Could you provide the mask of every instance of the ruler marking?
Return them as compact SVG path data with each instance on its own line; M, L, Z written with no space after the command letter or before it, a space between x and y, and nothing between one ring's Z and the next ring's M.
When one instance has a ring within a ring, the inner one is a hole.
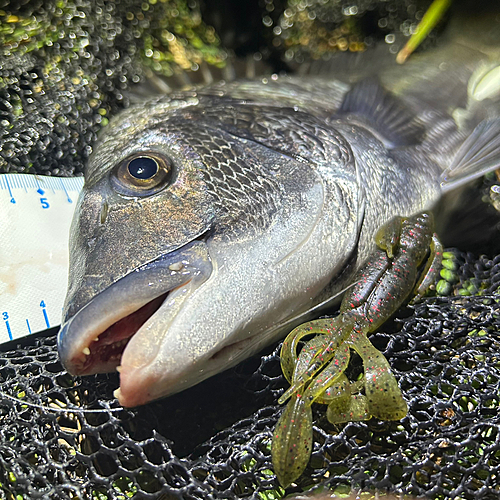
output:
M46 305L43 299L40 303L40 306L42 309L43 314L47 328L50 328L50 325L46 309Z
M72 199L71 199L61 178L59 178L60 182L60 184L66 195L68 203L72 203Z
M43 208L48 208L53 204L49 201L54 194L54 205L63 208L64 203L69 204L67 210L72 210L84 182L83 178L40 177L28 174L10 174L0 174L0 194L4 191L4 203L16 204L20 209L24 208L25 200L30 201L30 197L36 197L37 204ZM12 340L19 337L32 334L43 328L50 328L51 324L46 303L42 300L39 304L44 322L38 323L41 318L36 315L32 317L28 304L24 313L26 326L19 329L16 322L17 318L11 317L9 312L0 310L0 321L4 322L8 339ZM31 321L35 321L36 325L31 326ZM52 299L47 296L48 301ZM6 303L5 307L10 308Z
M7 186L9 193L11 197L10 202L14 204L16 203L16 201L13 196L11 188L7 177L5 177L5 182Z
M44 318L46 323L47 328L50 328L50 325L47 313L45 308L41 311L43 311Z
M38 207L47 208L52 205L58 209L72 212L84 183L83 177L68 178L37 176L31 174L8 173L0 174L0 196L3 196L3 203L16 205L11 207L14 214L20 209L22 216L23 211ZM11 307L9 302L4 304L6 311L0 310L0 323L4 321L4 340L13 339L33 334L38 331L52 326L48 313L49 306L43 301L39 302L39 311L36 310L36 302L27 301L20 304L23 308L20 317ZM57 309L62 305L52 297L46 296L51 306ZM25 317L25 326L22 328L22 316ZM9 334L7 339L5 333ZM34 325L30 326L33 320ZM10 316L11 312L14 316Z
M37 188L38 188L36 192L42 196L45 192L40 185L40 184L37 177L35 175L35 180Z
M13 340L12 332L9 321L9 316L8 312L4 311L2 314L2 316L3 320L4 320L8 335L10 340Z
M68 188L71 188L69 189L78 193L80 192L83 186L84 182L83 183L84 179L83 177L74 177L68 179Z
M10 340L13 340L13 337L10 325L8 321L5 321L5 324L7 329L8 335Z

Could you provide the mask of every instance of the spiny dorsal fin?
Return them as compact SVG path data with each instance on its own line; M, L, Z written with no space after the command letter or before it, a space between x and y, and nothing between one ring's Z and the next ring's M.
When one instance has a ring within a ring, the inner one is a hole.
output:
M426 131L424 126L417 122L415 114L398 98L384 89L375 78L369 78L355 84L345 97L339 112L353 114L359 116L374 127L379 134L386 139L386 143L393 147L421 144Z
M449 167L442 173L441 180L441 184L443 191L449 191L458 187L493 170L500 168L500 118L496 118L479 123L468 137L463 143L454 157Z

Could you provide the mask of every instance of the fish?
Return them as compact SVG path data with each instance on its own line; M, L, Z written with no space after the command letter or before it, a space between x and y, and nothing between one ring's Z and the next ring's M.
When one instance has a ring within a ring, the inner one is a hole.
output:
M353 275L373 250L376 230L395 216L407 216L433 208L443 195L500 166L500 58L495 43L486 49L452 37L448 44L415 58L406 66L389 65L367 75L375 64L365 57L355 70L312 76L280 76L215 83L208 86L179 90L135 104L109 122L90 158L71 229L69 283L58 340L60 360L70 374L81 375L119 371L121 385L114 394L123 407L134 407L180 392L260 351L330 303L349 285Z

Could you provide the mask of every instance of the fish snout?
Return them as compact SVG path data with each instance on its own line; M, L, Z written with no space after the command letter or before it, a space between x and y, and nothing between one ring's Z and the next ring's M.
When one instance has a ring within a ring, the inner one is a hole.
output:
M122 366L117 368L120 373L120 387L114 391L114 395L122 407L133 407L140 406L180 391L184 387L189 387L182 383L182 374L174 374L166 379L165 374L159 375L157 371L146 370L141 367Z
M133 271L110 286L94 297L73 316L64 322L58 335L58 348L61 360L68 372L74 375L85 375L110 372L116 369L128 344L135 334L152 324L163 323L176 312L189 292L208 279L212 272L212 264L205 241L196 240L175 251L165 255ZM153 356L162 338L163 329L159 328L157 334L149 338L148 349L142 349L145 356Z
M120 370L120 387L114 391L114 395L120 404L121 406L130 408L143 405L157 398L151 391L158 383L158 378L149 372L145 378L144 373L141 369L133 369L131 370Z

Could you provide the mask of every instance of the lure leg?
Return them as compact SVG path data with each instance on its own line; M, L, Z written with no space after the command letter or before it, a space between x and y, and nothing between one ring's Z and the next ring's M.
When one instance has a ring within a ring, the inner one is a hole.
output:
M355 382L350 382L343 372L335 383L326 389L323 394L316 399L315 402L328 405L327 412L327 418L333 424L338 424L348 422L369 420L371 418L365 396L358 393L364 388L363 381Z
M299 394L293 394L279 420L274 433L272 442L271 453L274 470L281 485L286 487L302 474L308 462L312 449L312 412L311 405L306 405L304 400Z
M432 284L435 282L440 271L443 257L443 246L435 233L433 233L430 249L431 255L427 262L426 266L415 286L413 293L416 297L412 301L416 301L423 297Z
M383 354L375 348L368 339L363 331L355 331L347 342L362 358L364 369L364 388L366 399L366 413L382 420L399 420L406 416L408 408L395 378L391 371L390 366Z
M329 321L329 328L327 334L324 339L319 348L315 347L307 358L308 363L303 372L294 375L291 387L279 398L278 402L283 403L295 392L302 389L305 384L312 380L313 376L321 370L328 362L334 358L338 348L347 338L354 325L354 320L352 316L348 314L343 314ZM320 327L312 326L313 322L306 323L308 329L310 329L314 332L315 328L320 330L320 334L324 332L323 324L324 320L318 320ZM289 335L296 335L301 338L305 335L300 326ZM286 351L285 356L290 356L289 346L294 345L294 350L297 343L292 339L288 345ZM290 365L287 359L286 364Z

